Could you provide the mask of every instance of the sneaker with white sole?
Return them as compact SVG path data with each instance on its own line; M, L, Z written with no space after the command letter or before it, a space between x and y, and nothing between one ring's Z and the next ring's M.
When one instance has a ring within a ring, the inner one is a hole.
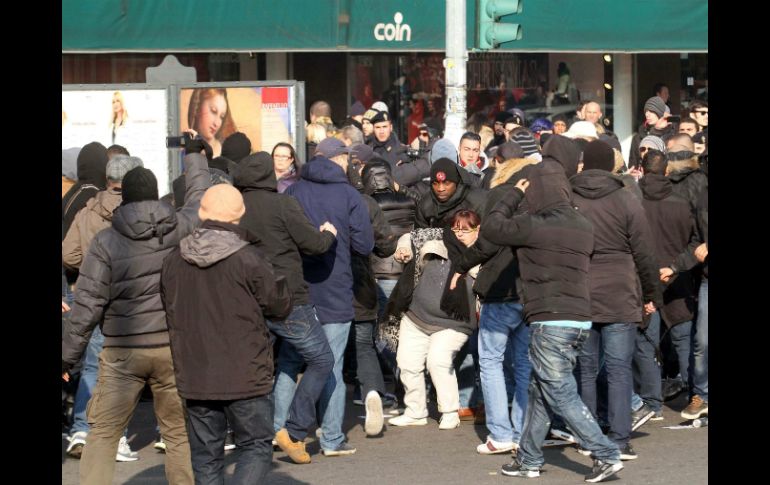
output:
M632 412L631 427L631 431L635 431L653 417L655 416L655 411L646 403L636 411Z
M506 465L502 465L501 472L503 475L510 476L526 478L536 478L540 476L540 469L534 469L524 468L517 456L514 456L511 463Z
M344 442L336 449L332 450L322 449L323 456L342 456L355 454L357 450L348 443Z
M76 458L81 458L83 448L86 442L87 432L80 431L73 434L69 439L69 444L66 451L66 455Z
M577 441L573 434L564 429L556 428L551 428L550 432L551 436L569 443L577 443Z
M157 440L153 445L154 449L161 453L165 453L166 451L166 445L162 438L162 437L159 436Z
M411 418L405 414L399 415L388 420L388 424L395 426L423 426L427 425L427 418Z
M132 451L125 436L122 436L120 439L116 456L116 461L121 462L131 462L139 460L139 457L137 452Z
M514 450L514 442L498 442L494 440L490 437L487 437L486 442L481 444L477 446L477 453L484 455L488 455L504 453Z
M224 446L224 450L227 451L232 450L236 448L236 445L234 441L234 435L232 431L228 431L226 435L225 443Z
M383 412L383 405L379 394L375 389L367 393L365 400L365 405L366 415L364 428L367 436L375 436L382 431L384 421Z
M459 415L457 412L450 412L448 413L443 413L439 425L439 430L449 430L459 428L461 423Z
M624 464L620 463L611 464L597 459L594 462L591 473L585 476L585 482L594 483L600 482L616 473L624 468Z
M634 460L638 458L638 455L633 448L630 443L626 443L623 447L620 447L620 459L623 461Z
M660 421L665 419L663 415L662 411L656 411L654 416L651 419L650 417L650 421Z

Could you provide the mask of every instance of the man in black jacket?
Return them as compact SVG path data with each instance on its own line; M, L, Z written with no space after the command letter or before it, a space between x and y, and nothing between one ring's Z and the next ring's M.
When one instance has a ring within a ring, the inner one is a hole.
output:
M159 287L163 259L199 224L198 209L201 197L211 182L200 140L193 140L185 157L186 194L185 205L176 211L168 204L158 200L157 180L150 170L140 167L130 170L122 180L122 204L113 212L113 226L96 234L81 266L70 323L62 343L63 373L80 360L95 326L100 323L105 340L100 357L99 375L93 395L98 397L89 402L88 417L91 430L81 458L80 479L82 484L103 484L112 482L117 447L146 383L151 385L162 438L166 445L166 477L171 484L193 484L188 441L182 404L177 391L169 342L167 319L162 303Z
M611 173L614 166L614 153L611 147L600 139L588 143L583 153L583 171L571 178L574 193L573 202L580 212L593 224L595 241L590 270L591 309L593 326L589 337L578 358L581 387L581 396L593 415L597 417L597 382L600 348L604 350L604 359L608 383L608 419L610 426L609 438L615 442L621 450L621 459L628 460L638 458L629 442L631 429L632 360L638 324L642 321L643 307L648 314L660 305L661 299L658 278L659 269L655 260L649 226L642 205L630 190L626 190L621 179ZM642 281L640 290L637 276Z
M190 435L191 460L197 483L215 483L224 481L224 445L228 424L233 430L236 445L234 483L259 483L269 471L272 458L272 403L269 397L272 387L273 364L272 347L264 318L284 319L291 311L290 293L285 277L276 274L254 244L256 237L237 225L245 210L241 193L225 183L209 188L202 198L199 213L203 225L181 241L179 246L164 260L161 278L161 294L166 312L178 393L185 401L186 419Z
M406 151L408 147L400 142L393 131L392 121L388 111L380 111L372 118L371 122L373 126L373 137L368 144L371 146L376 154L387 161L394 170L398 165L409 162Z
M623 468L618 447L602 433L597 423L579 397L573 372L576 358L586 341L591 325L591 309L588 274L594 242L592 224L570 204L570 186L560 163L544 160L529 171L528 178L520 180L492 209L482 224L481 235L493 243L517 248L521 281L520 295L525 318L531 329L530 358L532 365L532 377L526 419L519 449L511 464L501 467L504 475L531 478L538 477L544 462L542 446L554 414L560 415L594 456L594 467L585 480L594 483L613 475ZM526 198L528 213L515 215L518 206Z
M472 187L465 183L460 173L460 169L454 161L446 158L437 160L431 167L431 191L429 195L420 199L417 208L415 228L444 227L455 213L462 209L469 209L481 215L486 198L486 191Z
M277 193L277 184L272 157L266 152L258 152L243 159L235 170L234 185L244 193L245 213L239 224L243 228L260 236L256 244L273 266L276 273L286 279L292 296L292 312L286 319L269 319L266 323L273 333L283 338L278 358L276 386L284 384L287 368L296 365L289 347L301 356L308 367L290 402L285 402L285 393L275 392L275 413L273 424L277 442L295 463L310 463L310 455L306 452L304 441L310 428L317 424L316 405L334 364L332 352L309 297L308 288L303 278L301 253L311 256L325 254L336 240L336 229L329 223L322 224L320 231L311 224L296 199L288 195Z

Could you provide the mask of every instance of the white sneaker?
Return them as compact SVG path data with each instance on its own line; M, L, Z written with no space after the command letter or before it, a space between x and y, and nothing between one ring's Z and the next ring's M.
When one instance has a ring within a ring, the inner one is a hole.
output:
M405 414L395 417L389 419L388 422L390 425L397 426L423 426L427 425L427 418L411 418Z
M364 428L367 436L373 436L377 435L382 431L384 418L383 413L382 401L377 391L373 390L367 393L365 400L366 415Z
M129 445L125 436L122 436L120 439L116 456L116 461L121 462L130 462L137 461L139 458L137 452L132 451Z
M486 442L477 446L477 451L479 454L488 455L494 454L505 453L509 452L513 450L515 444L512 442L498 442L494 440L489 437L488 436Z
M455 429L460 427L460 420L458 412L452 412L448 413L443 413L439 425L439 430L445 430Z
M69 444L66 451L66 454L72 457L76 458L80 458L82 453L83 448L86 442L87 432L80 431L73 434L69 439Z

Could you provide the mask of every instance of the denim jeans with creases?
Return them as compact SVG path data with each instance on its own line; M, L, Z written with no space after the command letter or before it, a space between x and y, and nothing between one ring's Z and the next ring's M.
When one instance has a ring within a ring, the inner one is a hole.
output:
M478 361L479 357L478 350L478 335L479 331L477 327L471 335L454 360L454 366L459 388L459 398L460 408L474 408L478 405L484 402L483 396L480 384Z
M321 422L322 434L320 441L323 450L337 450L345 440L345 436L342 430L342 424L344 419L346 386L342 375L345 346L347 345L351 321L338 323L324 323L322 327L326 336L334 358L334 364L332 372L325 381L319 404L319 415L323 417Z
M93 331L86 349L84 364L81 370L80 377L74 403L73 414L74 416L70 434L77 432L89 432L90 428L87 421L86 410L88 402L91 398L92 393L97 381L99 353L103 350L104 337L98 325Z
M375 321L357 321L352 324L351 331L354 335L357 377L361 387L361 396L363 400L369 392L373 390L378 392L382 397L386 392L384 380L377 353L374 344L374 337Z
M637 332L635 340L635 350L633 358L633 370L634 386L637 390L639 397L655 411L662 411L662 394L661 367L655 358L655 348L660 345L660 326L661 322L659 312L657 311L651 316L648 327L644 331L640 328Z
M631 367L638 324L634 323L594 323L578 357L580 378L580 396L594 417L597 417L597 379L599 372L599 350L601 345L604 357L604 364L607 375L607 403L608 407L607 418L610 428L609 439L622 446L629 442L631 427L631 396L633 388L633 381Z
M693 390L692 394L699 395L704 401L708 402L708 278L703 278L699 291L698 314L695 326L695 331L693 345L693 367L692 372Z
M273 394L275 409L273 424L275 433L285 426L292 439L302 440L307 436L309 429L317 425L316 406L334 364L334 358L325 334L317 318L315 310L312 305L298 305L293 308L291 313L284 321L267 321L269 329L275 334L284 338L279 352ZM308 366L298 386L295 382L304 362Z
M523 320L523 306L516 302L500 302L496 303L484 303L481 310L478 343L481 385L485 399L486 425L493 440L505 443L512 442L519 443L521 436L528 399L528 388L531 370L528 354L530 331ZM510 402L506 388L506 380L504 374L505 356L508 348L512 348L513 358L513 371L515 378L514 397L510 413L508 407Z
M530 325L531 339L529 353L532 369L529 391L529 398L522 437L518 454L525 469L540 469L545 462L542 450L542 445L547 435L554 413L559 414L573 432L581 447L591 451L597 459L613 464L620 462L619 447L603 434L595 419L578 394L576 381L573 372L577 357L590 331L568 327L560 327L535 322Z
M205 400L186 400L185 405L187 416L186 420L190 446L192 466L196 485L219 485L224 483L224 446L228 428L232 429L236 446L234 453L235 468L230 484L254 484L262 481L270 469L272 460L272 440L274 436L272 424L273 405L268 395L244 399L225 401Z

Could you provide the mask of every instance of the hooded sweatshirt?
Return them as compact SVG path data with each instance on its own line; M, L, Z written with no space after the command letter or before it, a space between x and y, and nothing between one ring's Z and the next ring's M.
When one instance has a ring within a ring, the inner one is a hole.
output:
M93 142L84 146L77 155L77 182L62 199L63 239L67 232L75 216L97 192L106 188L106 167L108 160L106 147L97 142Z
M317 227L329 220L337 230L337 239L331 250L317 256L303 255L303 267L304 277L309 286L311 303L316 307L320 323L339 323L353 320L353 277L351 267L351 251L367 256L374 248L374 235L367 208L360 194L350 185L346 174L341 167L323 156L317 156L302 167L301 179L287 189L286 194L296 197L312 225Z
M82 263L83 255L87 253L93 238L98 232L111 226L114 211L120 204L122 200L120 188L111 188L107 190L98 192L95 197L88 200L85 207L76 215L62 244L62 260L65 267L76 270Z
M264 318L283 319L291 312L291 300L285 278L276 274L254 244L256 238L243 228L228 223L207 220L189 236L185 237L164 261L161 282L161 292L168 317L168 329L177 387L181 398L202 400L233 400L265 395L272 390L273 361L272 346Z
M566 176L569 178L576 174L582 150L576 142L566 137L559 135L555 135L550 137L543 148L542 152L543 160L555 161L563 166Z
M593 243L593 229L591 223L570 204L570 187L562 166L557 162L544 160L530 170L528 176L530 184L525 194L516 187L511 188L492 209L481 226L481 236L496 244L516 247L520 273L519 298L524 307L524 314L527 322L544 322L556 320L591 321L591 309L588 274ZM519 205L526 198L528 213L514 215Z
M659 307L662 301L659 285L659 268L655 259L651 232L641 202L628 190L624 190L624 184L619 177L603 170L593 169L581 172L571 179L574 194L573 201L578 210L593 223L595 241L590 273L592 321L604 323L642 322L642 304L652 301Z
M277 186L272 157L266 152L258 152L243 159L234 171L234 185L242 192L246 211L239 224L243 228L260 237L255 244L264 253L265 257L273 266L276 273L286 278L292 297L293 306L310 304L308 287L303 278L301 253L311 256L323 254L331 248L337 238L329 231L318 232L319 225L311 224L297 200L289 195L276 193Z
M457 211L465 209L473 210L481 217L486 199L486 191L472 187L465 182L463 176L470 177L470 175L455 164L453 168L458 172L460 179L455 192L447 201L440 202L432 190L418 202L416 215L415 228L444 227Z

